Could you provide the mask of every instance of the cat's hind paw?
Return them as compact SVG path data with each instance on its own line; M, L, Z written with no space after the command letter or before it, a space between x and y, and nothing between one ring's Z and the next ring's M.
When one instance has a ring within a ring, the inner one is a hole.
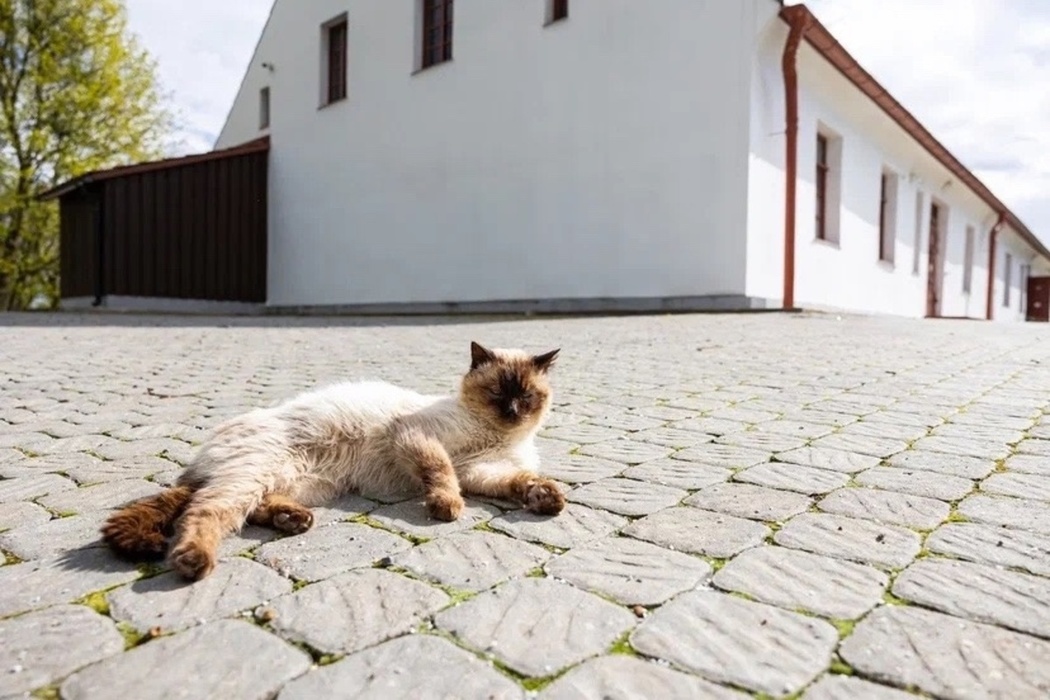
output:
M273 527L279 531L295 535L304 533L312 527L314 519L311 511L305 507L301 507L296 509L289 509L278 512L273 515Z
M436 491L427 495L426 500L426 505L430 516L438 520L449 522L457 520L460 516L465 506L463 499L459 494L451 491Z
M171 553L171 563L176 572L185 578L194 581L202 579L212 572L216 564L215 556L195 542L187 542L176 546Z
M556 515L564 509L566 501L564 496L556 483L550 480L537 480L529 486L524 500L524 504L527 511L543 515Z

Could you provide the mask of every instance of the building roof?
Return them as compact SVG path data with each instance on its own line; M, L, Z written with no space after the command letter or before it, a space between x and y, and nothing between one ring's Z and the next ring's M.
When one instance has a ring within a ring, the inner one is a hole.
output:
M803 3L783 8L780 12L781 19L790 24L793 18L806 20L809 24L804 36L806 42L880 108L957 178L974 192L996 212L1004 215L1006 224L1013 229L1044 258L1050 259L1050 252L1040 239L985 185L967 168L939 141L868 72L854 58Z
M122 166L86 173L62 183L38 195L38 200L48 200L60 197L84 185L95 183L119 177L176 168L204 162L253 153L269 151L270 145L270 136L264 136L226 149L215 150L203 153Z

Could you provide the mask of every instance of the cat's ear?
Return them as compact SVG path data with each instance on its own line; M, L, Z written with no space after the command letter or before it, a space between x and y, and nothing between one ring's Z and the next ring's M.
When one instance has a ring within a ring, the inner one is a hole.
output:
M560 348L543 354L534 356L532 359L533 366L540 372L546 372L554 363L560 351Z
M471 341L471 371L485 364L496 361L495 353L476 342Z

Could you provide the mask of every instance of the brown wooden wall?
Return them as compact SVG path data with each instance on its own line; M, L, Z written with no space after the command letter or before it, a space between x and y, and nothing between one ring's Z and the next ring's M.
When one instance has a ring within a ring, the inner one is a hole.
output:
M226 156L195 163L130 173L91 183L62 197L62 296L132 296L262 303L266 298L267 234L267 152L254 152ZM94 217L95 203L101 201L101 213ZM101 229L101 242L94 233Z

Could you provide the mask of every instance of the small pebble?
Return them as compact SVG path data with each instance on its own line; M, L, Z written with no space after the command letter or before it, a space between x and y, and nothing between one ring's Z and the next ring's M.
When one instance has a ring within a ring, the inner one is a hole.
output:
M277 613L273 608L267 607L262 607L257 610L255 614L256 619L260 622L269 622L273 620L277 617Z
M632 607L632 611L636 617L640 618L644 618L647 613L647 609L640 605L636 605Z

